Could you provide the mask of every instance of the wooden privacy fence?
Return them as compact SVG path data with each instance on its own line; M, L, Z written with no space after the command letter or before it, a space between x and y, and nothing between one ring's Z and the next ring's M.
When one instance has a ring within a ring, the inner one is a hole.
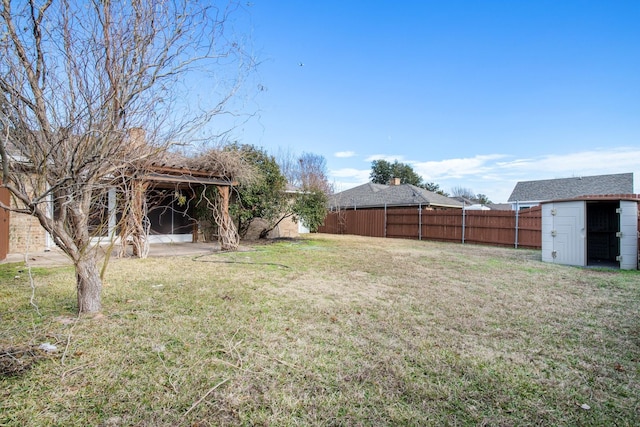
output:
M540 249L541 245L541 207L536 207L519 211L484 211L453 209L428 210L421 207L391 208L331 211L317 232L335 234L349 234L376 237L385 237L496 245Z

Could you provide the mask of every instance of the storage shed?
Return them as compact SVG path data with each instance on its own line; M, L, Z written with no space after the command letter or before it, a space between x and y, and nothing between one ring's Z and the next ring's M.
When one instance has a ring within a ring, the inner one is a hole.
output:
M542 203L542 261L568 265L609 267L638 270L638 230L639 226L638 211L639 195L622 195L592 196L566 200L555 200Z

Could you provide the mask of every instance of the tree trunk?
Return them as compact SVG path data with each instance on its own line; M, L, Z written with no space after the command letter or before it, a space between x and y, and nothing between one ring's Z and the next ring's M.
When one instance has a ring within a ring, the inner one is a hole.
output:
M234 223L229 214L229 209L230 187L226 186L217 187L219 198L215 199L220 201L211 207L213 216L218 227L221 244L221 249L224 251L234 251L238 249L240 237Z
M285 219L293 215L289 214L286 214L281 217L280 218L276 223L262 230L259 235L259 239L265 239L267 238L269 233L273 230Z
M93 254L86 254L86 256L79 259L75 263L77 286L78 313L95 313L101 311L101 293L102 283L97 266L96 256Z
M266 228L262 230L259 235L259 239L266 239L269 233L273 228Z

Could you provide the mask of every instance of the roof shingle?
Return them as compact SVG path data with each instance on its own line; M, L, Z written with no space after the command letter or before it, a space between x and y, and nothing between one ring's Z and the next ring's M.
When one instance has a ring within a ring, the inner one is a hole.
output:
M629 194L633 193L633 173L616 174L578 177L568 178L518 182L515 187L508 200L509 202L542 201L573 198L588 195L625 194Z
M367 208L389 206L419 206L417 205L444 207L462 208L462 203L456 200L409 184L395 185L387 185L381 184L367 183L333 195L329 198L329 206L333 208Z

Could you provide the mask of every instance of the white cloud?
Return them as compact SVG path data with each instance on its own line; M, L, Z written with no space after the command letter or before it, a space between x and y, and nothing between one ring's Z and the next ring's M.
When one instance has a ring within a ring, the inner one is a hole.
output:
M466 176L482 174L490 172L495 160L507 157L506 155L496 154L490 155L479 155L469 158L447 159L440 161L416 162L410 162L415 171L421 175L426 181L432 181L441 178L449 179L454 178L462 178Z
M344 169L330 170L329 174L330 179L333 179L334 189L337 192L343 191L365 183L369 181L370 170L368 169L342 168Z
M398 162L403 162L405 156L401 155L397 155L377 154L376 154L368 156L365 160L371 162L377 160L385 160L389 162L400 161Z
M366 182L369 178L370 170L368 169L343 168L341 169L331 170L329 174L334 177L343 178L352 178L357 181L362 181Z
M334 153L334 156L338 158L348 158L353 157L357 154L353 151L340 151L342 152L338 152Z
M632 172L640 167L640 148L630 147L621 147L604 150L594 150L558 155L552 154L530 159L518 159L513 161L501 162L495 166L506 172L522 175L533 176L524 180L560 178L564 177Z
M333 188L335 193L338 193L361 185L365 183L362 182L346 181L335 181L333 184Z

